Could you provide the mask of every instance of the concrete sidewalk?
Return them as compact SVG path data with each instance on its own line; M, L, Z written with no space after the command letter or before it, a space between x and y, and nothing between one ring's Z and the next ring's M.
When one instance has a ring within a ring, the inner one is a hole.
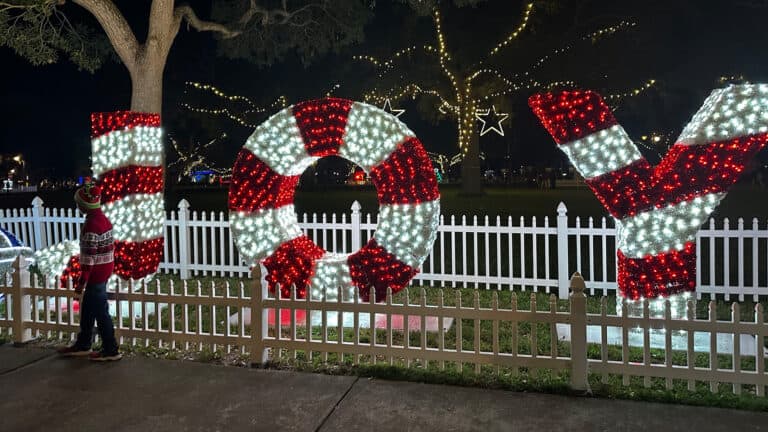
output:
M96 364L81 358L58 358L53 351L39 348L16 348L6 345L0 348L0 431L340 431L611 431L675 431L698 432L736 430L740 432L768 430L768 414L742 411L512 392L302 373L217 366L192 362L158 360L130 356L117 363Z

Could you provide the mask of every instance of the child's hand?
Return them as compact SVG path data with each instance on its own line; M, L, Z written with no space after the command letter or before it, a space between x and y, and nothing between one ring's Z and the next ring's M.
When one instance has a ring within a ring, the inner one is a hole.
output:
M75 293L79 295L82 294L83 290L83 285L82 283L78 283L75 287L74 289Z

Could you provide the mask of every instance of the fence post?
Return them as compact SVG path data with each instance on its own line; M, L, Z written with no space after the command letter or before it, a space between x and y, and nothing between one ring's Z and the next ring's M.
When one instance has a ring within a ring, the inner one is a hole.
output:
M182 199L178 204L179 240L179 274L181 279L184 280L189 279L190 275L190 252L189 229L188 223L189 217L189 203L186 199Z
M557 208L557 221L556 225L557 233L557 250L558 278L558 298L565 299L569 294L569 287L568 270L569 258L568 235L568 225L567 208L563 202L560 202Z
M361 247L361 239L362 235L361 230L361 212L360 214L361 207L360 203L356 199L351 206L352 213L351 214L351 231L352 235L351 242L351 251L354 252L358 251Z
M14 345L21 345L32 340L32 332L30 328L25 328L25 323L32 320L31 311L31 296L25 293L27 287L24 285L29 283L30 279L26 261L22 256L18 256L12 266L14 271L12 275L12 301L11 308L13 320L12 324L13 338Z
M34 243L32 246L35 251L43 249L46 246L43 243L43 228L42 221L43 205L44 201L37 195L32 201L32 223Z
M268 335L268 310L263 307L263 300L268 299L267 284L262 283L262 277L261 264L257 262L252 268L252 272L251 276L252 280L251 305L251 327L252 343L250 353L250 363L251 367L265 366L268 361L268 350L264 342ZM280 324L279 317L275 317L275 322L278 330Z
M586 296L584 292L586 288L584 280L579 272L575 272L570 281L570 310L571 318L570 322L571 326L571 386L574 390L585 391L589 391L588 374L587 343Z

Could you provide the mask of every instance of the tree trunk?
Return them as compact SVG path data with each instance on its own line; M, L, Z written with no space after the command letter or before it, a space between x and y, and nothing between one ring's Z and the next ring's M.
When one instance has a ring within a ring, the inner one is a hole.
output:
M165 63L165 57L147 57L141 56L138 60L136 66L131 73L132 92L131 97L131 111L150 113L161 113L162 105L163 74Z
M481 177L479 138L477 131L473 130L469 138L469 144L463 158L461 176L462 174L462 187L461 191L463 195L483 195L482 175Z
M471 99L470 93L466 93L464 100L469 102L460 106L459 121L459 147L463 154L461 175L462 179L462 184L461 193L464 195L481 195L483 191L481 178L479 138L475 120L476 105Z

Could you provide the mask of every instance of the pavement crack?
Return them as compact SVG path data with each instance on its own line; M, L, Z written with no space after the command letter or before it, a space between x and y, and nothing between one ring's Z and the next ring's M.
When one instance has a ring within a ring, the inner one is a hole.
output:
M359 381L360 377L356 376L354 380L349 387L325 416L315 430L317 432L321 430L327 421L336 410L351 391L355 384Z
M49 359L56 358L57 354L55 352L48 355L39 358L32 361L28 363L23 364L0 373L0 376L4 376L31 366Z

